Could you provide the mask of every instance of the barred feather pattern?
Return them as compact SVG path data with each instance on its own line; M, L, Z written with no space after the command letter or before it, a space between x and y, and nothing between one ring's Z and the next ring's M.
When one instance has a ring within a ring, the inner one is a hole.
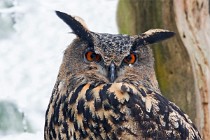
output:
M96 140L101 139L112 140L125 140L123 139L132 140L151 139L160 140L167 139L197 140L201 139L201 136L187 115L182 112L175 104L169 101L160 94L145 87L140 85L136 86L127 83L119 82L121 83L97 84L86 83L79 85L73 90L61 81L57 81L46 113L45 134L45 139L48 140L78 140L82 139L87 140Z

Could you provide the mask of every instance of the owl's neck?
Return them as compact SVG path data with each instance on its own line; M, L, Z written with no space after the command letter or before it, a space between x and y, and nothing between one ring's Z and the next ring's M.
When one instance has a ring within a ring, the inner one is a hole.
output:
M151 90L151 91L160 92L157 80L155 74L155 73L151 74L147 75L149 76L144 75L144 76L128 74L124 77L122 78L118 78L114 83L126 83L132 85L134 85L136 87L144 87ZM98 76L100 75L96 75L93 73L88 73L90 74L81 75L77 75L71 76L71 78L64 80L68 83L69 82L68 88L78 87L78 86L89 83L89 84L97 86L97 85L106 84L114 84L112 83L110 83L106 78L102 77ZM75 78L72 78L73 76Z
M122 80L118 80L120 81L118 82L123 81L121 82L131 84L137 87L141 86L146 87L146 88L156 92L157 92L161 91L159 90L159 86L155 75L145 76L143 78L139 78L142 76L137 75L139 76L134 75L130 75L129 78L123 78ZM131 77L133 78L130 78Z

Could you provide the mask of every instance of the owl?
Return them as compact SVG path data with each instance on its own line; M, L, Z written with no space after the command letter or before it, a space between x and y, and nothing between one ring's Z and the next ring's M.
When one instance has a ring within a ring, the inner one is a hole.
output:
M176 105L165 98L161 93L159 89L155 74L154 66L154 60L151 49L148 45L164 40L173 36L174 32L161 29L152 29L138 35L133 35L98 33L90 31L80 19L59 11L55 12L73 31L77 38L65 49L63 60L59 72L46 113L45 120L44 136L45 140L133 140L152 139L163 140L167 139L192 140L198 140L202 138L195 126L185 113Z

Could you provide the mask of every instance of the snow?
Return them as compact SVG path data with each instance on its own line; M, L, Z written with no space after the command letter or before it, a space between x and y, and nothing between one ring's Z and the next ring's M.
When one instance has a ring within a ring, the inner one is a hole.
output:
M58 72L59 67L61 63L63 52L67 46L75 37L74 35L67 33L71 31L67 25L55 15L54 10L59 10L83 18L89 29L96 32L117 33L116 16L117 0L73 0L69 1L65 0L47 0L43 1L39 0L9 0L12 5L7 7L2 6L2 3L8 1L8 0L1 0L0 3L0 77L0 100L7 100L15 103L24 114L29 121L34 131L31 133L26 132L22 133L15 133L4 135L0 135L1 140L14 140L14 136L16 140L24 140L28 139L32 140L43 139L44 117L45 113Z

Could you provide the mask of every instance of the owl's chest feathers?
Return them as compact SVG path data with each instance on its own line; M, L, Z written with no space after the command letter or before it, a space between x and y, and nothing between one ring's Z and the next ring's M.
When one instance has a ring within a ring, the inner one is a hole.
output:
M185 139L189 137L189 132L185 130L188 126L194 138L194 132L190 123L184 114L179 114L179 108L172 104L159 94L146 88L143 86L134 86L134 85L120 82L122 83L102 84L97 85L88 83L79 85L74 89L69 90L68 85L56 84L58 90L54 90L57 96L52 96L50 105L47 114L47 120L46 127L48 131L45 132L52 134L51 136L66 139L72 138L75 139L135 139L149 138L176 139ZM179 133L179 131L184 131L184 133Z
M70 93L66 94L62 94L60 105L58 105L60 109L58 120L61 125L67 123L69 127L62 126L61 129L68 129L65 131L69 131L69 135L75 138L98 137L96 138L109 139L107 138L113 139L122 135L130 137L135 137L139 135L139 128L135 118L131 116L134 115L132 111L135 107L133 103L135 99L131 99L133 95L131 94L137 94L137 90L134 86L123 83L114 83L112 84L101 84L97 86L93 86L90 84L84 84L79 86Z

